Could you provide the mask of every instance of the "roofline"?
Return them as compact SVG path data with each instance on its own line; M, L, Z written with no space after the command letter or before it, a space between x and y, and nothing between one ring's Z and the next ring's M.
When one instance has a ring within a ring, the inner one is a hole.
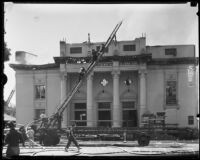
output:
M65 43L68 45L74 45L87 44L85 45L90 44L92 45L97 44L101 44L105 43L105 41L103 42L104 41L98 42L92 42L88 43L87 41L80 43L67 43L65 41L61 41L61 43ZM138 37L140 38L136 38L133 40L124 40L118 41L117 39L117 42L131 42L139 40L137 39L142 39L146 37ZM113 41L114 41L114 40L113 39Z
M160 47L173 46L195 46L195 44L179 44L177 45L153 45L155 46L146 45L146 47Z
M9 64L10 67L15 70L45 70L58 68L60 67L59 64L53 63L48 63L50 64L35 65L18 64Z

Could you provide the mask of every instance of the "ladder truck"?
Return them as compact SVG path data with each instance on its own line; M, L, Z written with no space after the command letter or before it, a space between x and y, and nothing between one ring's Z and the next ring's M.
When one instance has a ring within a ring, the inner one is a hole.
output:
M13 88L9 95L9 96L6 101L6 105L9 106L11 100L15 92L15 88Z
M99 61L104 54L106 48L108 48L108 47L116 36L116 34L122 23L122 21L120 21L115 27L114 29L107 40L105 44L103 44L101 48L97 53L97 57L96 61L92 61L89 65L81 79L77 83L73 89L71 91L67 97L57 108L56 112L54 113L50 116L45 118L41 118L26 125L25 129L27 130L28 127L34 124L39 123L40 123L40 125L37 129L36 127L36 132L39 133L40 140L44 145L45 146L57 145L60 141L60 138L61 134L65 132L61 127L62 115L63 111L65 110L68 105L70 101L81 86L81 85L83 82L92 71Z

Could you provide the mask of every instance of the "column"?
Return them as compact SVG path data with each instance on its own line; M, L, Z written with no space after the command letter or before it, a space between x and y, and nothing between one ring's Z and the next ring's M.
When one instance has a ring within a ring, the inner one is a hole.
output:
M93 71L87 78L87 126L90 127L94 127L94 114L93 109L94 111L93 100Z
M140 104L139 111L139 126L141 126L141 119L143 114L147 111L146 100L146 72L147 74L146 70L140 70L139 73L140 88L139 91L140 89L139 102L139 106Z
M61 105L64 101L66 97L66 74L65 73L61 73L61 86L60 84L61 90L60 103ZM66 128L67 124L67 113L66 108L63 112L62 119L63 117L62 124L62 128Z
M113 123L112 127L119 127L123 126L121 124L122 120L121 122L122 119L121 117L122 117L121 113L120 104L119 89L119 79L120 71L114 71L112 72L113 78Z
M60 86L60 92L61 90L60 97L60 103L61 105L64 101L66 97L66 80L67 76L66 71L66 64L62 63L64 64L60 64L60 79L61 77ZM62 114L62 119L63 117L62 121L62 125L61 123L62 128L66 128L67 124L67 113L66 108Z

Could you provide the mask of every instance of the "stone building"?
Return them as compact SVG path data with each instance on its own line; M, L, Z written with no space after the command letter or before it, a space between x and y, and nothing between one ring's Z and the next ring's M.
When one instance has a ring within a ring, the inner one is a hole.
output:
M145 36L128 41L113 41L98 64L84 82L78 91L72 99L63 113L62 127L66 127L75 121L78 126L85 126L94 127L98 126L113 127L138 127L142 125L142 114L149 112L154 114L161 113L165 113L165 124L176 124L181 127L197 127L197 123L196 116L198 112L198 97L197 93L198 83L196 82L197 76L196 68L198 60L195 56L195 45L178 45L156 46L147 46ZM16 73L16 107L17 105L16 115L17 123L23 124L39 118L40 114L44 113L49 117L63 101L77 83L79 74L78 73L81 67L87 68L91 60L91 53L92 49L98 50L103 42L93 43L86 42L69 44L64 41L60 41L60 57L54 57L54 63L42 65L10 64Z

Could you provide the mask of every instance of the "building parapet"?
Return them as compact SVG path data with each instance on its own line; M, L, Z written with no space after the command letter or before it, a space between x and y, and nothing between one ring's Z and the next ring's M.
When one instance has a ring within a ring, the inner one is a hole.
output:
M166 58L168 59L164 58L158 58L152 59L152 60L147 62L148 65L167 65L182 64L191 64L198 65L199 63L199 57L184 57L182 58Z
M151 54L139 54L141 55L125 56L116 56L118 55L112 56L103 56L100 60L99 62L108 62L117 61L122 62L137 61L137 62L140 61L147 61L151 60ZM91 61L92 57L54 57L55 64L56 63L79 63L84 62L89 63Z
M173 58L167 58L169 59L163 58L157 58L153 59L151 58L151 54L140 54L142 55L128 56L110 56L102 57L102 58L97 66L110 66L112 61L119 61L119 64L122 65L133 65L142 62L146 62L148 66L149 65L166 65L185 64L191 64L198 65L199 63L199 57L193 57ZM42 70L55 69L60 67L60 63L74 64L75 65L81 64L81 61L83 61L87 63L90 63L91 57L54 57L55 63L40 65L35 65L15 64L10 64L10 67L14 69L15 70Z
M59 64L53 63L48 63L50 64L36 65L32 65L18 64L9 64L9 66L15 70L43 70L41 69L45 70L50 69L55 69L60 67Z

